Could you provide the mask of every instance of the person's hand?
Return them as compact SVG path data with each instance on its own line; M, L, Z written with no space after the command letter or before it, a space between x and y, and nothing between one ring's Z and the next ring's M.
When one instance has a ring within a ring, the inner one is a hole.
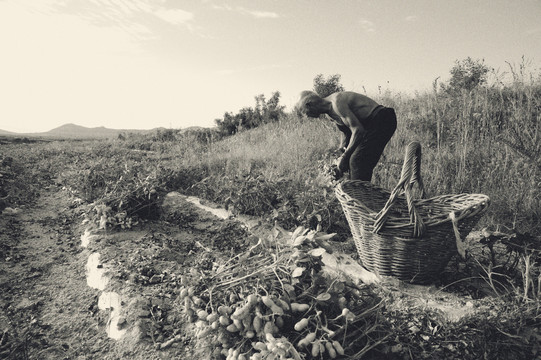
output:
M338 158L343 155L344 151L345 153L345 148L341 147L342 148L337 148L331 151L330 154L332 156ZM337 164L337 160L333 161Z
M334 180L338 180L343 177L343 172L339 169L337 165L332 165L331 168L330 173L331 171L331 176L332 176Z
M347 172L349 169L349 161L348 161L343 157L345 156L341 156L338 160L338 166L339 170L343 173Z

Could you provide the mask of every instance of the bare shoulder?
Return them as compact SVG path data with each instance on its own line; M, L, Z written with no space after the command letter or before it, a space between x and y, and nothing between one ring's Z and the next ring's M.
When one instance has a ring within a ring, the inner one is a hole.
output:
M326 99L332 102L335 108L340 112L346 109L351 109L356 108L360 106L363 106L373 101L368 97L358 93L350 91L346 91L342 92L338 92L330 95Z
M326 98L327 100L338 103L346 103L350 104L353 103L370 101L372 99L370 99L366 96L355 92L349 91L344 91L342 92L337 92L332 94Z

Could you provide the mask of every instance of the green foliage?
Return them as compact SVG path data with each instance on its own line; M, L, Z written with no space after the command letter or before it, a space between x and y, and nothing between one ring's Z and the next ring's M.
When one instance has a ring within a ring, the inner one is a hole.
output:
M19 205L33 201L38 193L36 187L37 184L27 181L31 174L32 169L25 166L19 159L15 159L10 156L2 156L0 158L0 213L7 207L15 207Z
M183 151L198 149L207 147L209 143L219 140L221 137L217 128L188 128L186 129L159 129L149 134L128 133L119 135L117 139L117 143L121 144L123 148L141 151L157 151L162 153L170 150L171 146L179 146L184 148Z
M166 192L174 190L181 190L201 180L205 175L205 170L202 165L188 166L178 166L174 162L165 164L159 151L140 151L133 138L114 142L104 142L93 144L87 144L85 155L73 154L71 158L78 158L78 160L66 163L66 168L58 169L58 181L75 195L91 205L86 215L92 220L98 222L103 214L106 218L107 226L116 227L129 227L142 219L157 219L160 215L160 207L161 199ZM147 143L146 137L156 135L148 135L143 137L137 136L140 143ZM170 150L175 143L168 140L160 144L167 145ZM124 148L125 141L129 141L129 149ZM131 149L132 145L137 149Z
M157 203L158 189L162 188L161 179L159 175L160 168L149 169L148 165L122 154L116 154L107 158L99 158L89 162L83 169L74 169L64 172L61 176L61 181L74 192L87 202L105 205L113 214L124 214L122 218L142 217L155 218L158 213Z
M336 92L344 91L344 86L340 83L341 75L337 74L331 75L326 78L321 74L317 74L313 81L313 88L316 93L322 97L326 97Z
M277 91L272 94L270 99L266 100L264 95L261 94L255 97L256 105L254 108L250 107L244 107L236 114L228 112L224 113L223 119L216 119L215 122L222 136L229 136L241 131L254 128L267 123L278 121L284 114L284 106L279 105L280 96L280 92Z
M450 70L451 78L447 86L444 86L444 90L451 93L460 92L461 90L470 91L486 83L488 74L490 70L490 68L484 64L484 60L475 60L468 56L466 59L460 60L456 60L454 67Z
M287 228L291 228L301 225L314 229L319 225L323 230L339 233L341 238L347 237L347 229L340 205L332 193L332 189L320 183L300 182L282 177L276 178L267 178L261 174L250 174L246 173L241 175L218 175L210 176L195 184L188 189L188 194L204 197L214 202L224 204L228 210L235 214L244 214L262 217L271 222L275 221Z

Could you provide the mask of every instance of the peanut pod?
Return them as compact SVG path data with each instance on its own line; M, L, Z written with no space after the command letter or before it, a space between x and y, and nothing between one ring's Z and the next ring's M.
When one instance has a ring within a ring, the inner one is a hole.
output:
M312 344L311 354L314 358L318 356L320 353L320 342L319 340L315 340Z
M231 307L224 305L220 305L217 310L219 314L223 315L227 315L231 314L232 310Z
M235 324L231 324L226 327L226 329L227 331L232 332L238 332L239 330Z
M331 342L327 341L326 343L325 341L325 346L328 353L331 359L332 359L336 358L337 354L337 352L333 346L333 345Z
M343 348L339 342L335 340L331 342L333 343L332 344L337 353L337 354L342 355L345 353Z
M261 317L257 315L255 315L253 321L253 327L256 332L256 333L260 333L262 331L263 327L263 322Z
M208 314L205 310L199 310L198 312L197 310L197 315L200 320L207 320Z
M273 300L268 296L262 296L261 298L264 304L275 314L279 315L283 315L284 314L284 310L273 302Z
M231 321L230 321L229 317L228 317L224 315L223 315L219 317L219 323L224 326L225 326L229 325Z
M209 323L212 323L218 320L219 319L219 315L216 313L212 313L208 315L206 319Z
M314 341L316 337L316 333L314 332L310 333L308 333L305 337L298 342L298 346L303 347L307 346L313 341Z
M291 303L291 310L295 312L302 312L307 311L310 307L310 305L309 304L295 303Z
M306 328L309 322L310 321L306 318L303 318L294 325L294 329L297 331L301 331L305 328Z
M266 344L262 342L254 342L256 343L252 343L252 347L257 350L262 351L268 350Z

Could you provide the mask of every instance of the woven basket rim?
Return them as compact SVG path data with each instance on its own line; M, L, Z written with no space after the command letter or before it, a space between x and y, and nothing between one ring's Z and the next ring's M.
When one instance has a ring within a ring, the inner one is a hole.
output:
M471 203L462 206L454 207L452 211L456 212L458 221L459 220L469 216L468 212L472 209L478 207L482 209L486 208L491 201L488 195L477 193L462 193L458 194L445 194L423 199L415 199L413 204L420 209L427 208L434 204L454 204L465 203L467 199ZM372 191L378 191L383 194L390 195L389 191L367 181L357 180L346 180L337 185L335 191L343 205L349 207L354 207L364 212L366 217L375 219L380 209L372 209L368 207L360 200L350 195L347 190L347 186L360 186L368 188ZM449 215L450 212L442 212L434 214L427 219L423 219L426 225L430 226L452 221ZM387 220L388 225L393 222L392 227L402 227L396 220L401 221L406 219L393 217L391 214ZM403 227L412 225L408 222L403 224Z

